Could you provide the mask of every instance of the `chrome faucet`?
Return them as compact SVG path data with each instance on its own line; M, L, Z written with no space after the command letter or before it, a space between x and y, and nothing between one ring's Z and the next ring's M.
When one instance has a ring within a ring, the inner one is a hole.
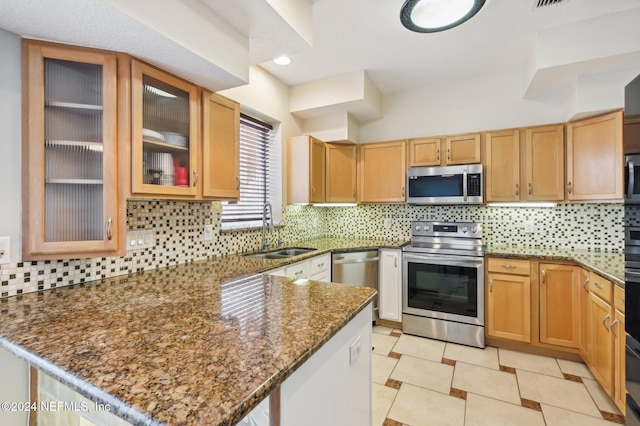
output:
M272 207L270 203L266 202L263 209L262 226L262 236L261 249L266 250L271 244L266 241L267 216L267 210L269 213L270 224L269 227L270 233L273 234L274 230L273 218Z

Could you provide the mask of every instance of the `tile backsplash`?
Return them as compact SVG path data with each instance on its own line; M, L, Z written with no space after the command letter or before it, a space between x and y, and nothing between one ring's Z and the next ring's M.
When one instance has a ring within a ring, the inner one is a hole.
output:
M415 220L466 221L481 222L484 226L484 244L536 247L559 247L622 252L624 208L621 204L569 204L548 208L502 208L482 206L439 206L369 205L323 208L310 206L288 205L284 208L284 225L279 227L276 233L267 237L271 243L280 239L286 244L321 237L339 237L393 239L410 239L410 223ZM129 230L154 229L155 247L127 251L125 256L115 257L14 263L0 266L0 298L124 274L235 253L260 250L261 229L221 231L220 204L172 201L147 201L129 200L127 204L127 226ZM203 241L203 226L211 224L214 228L212 241ZM524 233L523 224L525 220L534 221L535 231L530 234ZM385 218L391 219L391 228L387 229L382 225Z

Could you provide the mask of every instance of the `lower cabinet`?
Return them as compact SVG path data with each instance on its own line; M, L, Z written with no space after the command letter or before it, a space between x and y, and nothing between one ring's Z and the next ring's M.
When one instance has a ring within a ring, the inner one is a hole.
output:
M519 260L496 258L489 258L487 264L488 278L485 291L486 297L486 336L500 338L523 342L531 342L531 292L528 260ZM513 273L505 273L501 271L511 272Z
M392 249L380 249L379 278L379 319L402 322L402 280L401 257L401 251Z
M625 318L625 314L616 309L614 316L614 324L612 324L611 329L614 339L614 382L615 386L614 391L614 401L623 414L625 414L626 402L626 387L625 376L626 372L625 365L626 347Z
M592 342L591 362L588 364L594 376L599 382L604 390L611 396L614 395L614 337L610 329L613 318L613 311L611 305L592 292L590 295L590 305L591 315L590 324L592 328Z
M284 267L271 270L266 273L272 275L289 277L299 279L312 279L318 281L331 282L331 253L318 256L302 261L291 264Z
M579 267L566 264L553 264L539 263L539 300L540 342L572 348L577 348L579 329L578 324L579 286L578 282L579 276Z
M584 361L588 364L591 362L591 324L590 319L591 317L589 295L589 271L580 268L578 273L580 286L579 290L578 315L578 346L579 352Z

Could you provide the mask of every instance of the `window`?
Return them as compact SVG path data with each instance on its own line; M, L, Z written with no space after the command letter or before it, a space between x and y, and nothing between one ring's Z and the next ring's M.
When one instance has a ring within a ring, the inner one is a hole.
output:
M262 222L262 216L264 204L269 201L273 179L271 170L272 166L271 156L273 140L273 126L241 113L240 126L240 197L238 201L223 203L222 222L222 229L242 228L259 226Z

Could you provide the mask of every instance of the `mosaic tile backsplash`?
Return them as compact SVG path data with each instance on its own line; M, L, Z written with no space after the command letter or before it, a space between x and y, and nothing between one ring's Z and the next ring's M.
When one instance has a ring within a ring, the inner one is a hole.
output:
M285 244L322 237L394 239L410 239L410 223L415 220L466 221L481 222L484 226L484 244L535 247L556 247L611 251L623 251L624 206L620 204L571 204L548 208L502 208L482 206L420 206L398 205L362 205L355 207L325 208L295 205L284 206L284 226L279 226L276 233L267 237L273 244L280 238ZM155 246L147 249L128 251L125 256L117 257L15 263L0 266L0 298L145 270L235 253L260 250L261 229L222 231L218 203L204 203L169 201L127 201L127 226L129 230L154 229ZM212 241L203 241L202 232L206 223L214 226ZM535 233L524 234L523 223L527 219L535 222ZM385 218L391 219L391 228L387 229L382 225Z

